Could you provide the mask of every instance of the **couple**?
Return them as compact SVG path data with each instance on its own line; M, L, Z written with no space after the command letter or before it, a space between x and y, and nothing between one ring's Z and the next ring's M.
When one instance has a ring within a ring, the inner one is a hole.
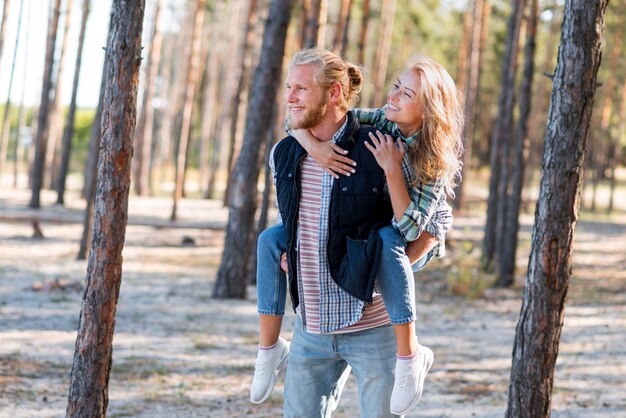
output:
M414 408L420 399L425 376L433 363L433 351L417 342L415 331L415 301L413 271L421 268L434 256L443 256L445 234L453 221L445 194L451 194L460 165L462 113L459 94L444 67L425 57L415 57L398 77L387 95L387 106L372 110L348 110L355 102L363 81L360 70L327 50L307 48L294 56L287 76L285 98L288 109L287 127L290 135L275 145L269 157L276 189L280 221L259 236L257 276L260 329L259 349L250 396L253 403L262 403L271 393L279 370L289 364L285 381L284 410L285 417L330 416L337 406L344 385L352 369L358 383L361 417L401 416ZM297 315L291 344L279 337L287 290Z

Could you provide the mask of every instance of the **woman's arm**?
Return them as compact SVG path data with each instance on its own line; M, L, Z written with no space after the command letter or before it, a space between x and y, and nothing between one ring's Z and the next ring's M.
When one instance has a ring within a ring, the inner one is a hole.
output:
M330 142L325 142L318 140L307 128L290 131L290 135L294 137L313 159L319 164L321 168L332 176L336 178L341 174L348 176L355 172L356 162L344 156L348 152L335 144Z
M411 265L413 264L423 257L433 248L439 243L439 239L436 237L425 231L416 239L416 240L408 243L406 250L406 254L409 259Z

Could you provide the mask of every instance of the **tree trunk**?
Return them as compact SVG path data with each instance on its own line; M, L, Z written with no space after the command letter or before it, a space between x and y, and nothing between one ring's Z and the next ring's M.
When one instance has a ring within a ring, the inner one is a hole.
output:
M363 0L362 9L362 16L358 42L357 47L357 63L360 65L364 65L365 61L365 49L367 37L367 33L369 25L370 13L370 0Z
M508 133L512 131L513 123L514 92L520 29L526 0L514 0L512 9L508 24L508 32L505 52L502 63L501 88L498 105L498 115L494 124L491 136L490 153L490 177L487 216L483 241L482 268L488 271L492 270L496 247L499 241L498 231L501 224L502 212L505 202L501 200L502 192L508 190L508 164L509 148L507 140ZM501 178L504 174L506 178Z
M86 206L83 218L83 231L77 260L85 260L90 248L91 238L91 234L93 223L93 208L98 168L98 162L102 133L102 114L104 102L104 97L106 89L107 61L105 56L101 78L98 106L91 129L89 147L84 174L83 196L86 201Z
M66 180L69 169L69 161L71 153L72 143L71 144L74 131L74 123L76 107L76 101L80 75L82 60L82 54L87 21L90 10L90 0L83 0L83 9L77 54L76 58L71 101L63 135L60 169L57 186L57 204L63 204L66 184Z
M323 0L304 0L303 4L304 6L304 11L306 18L306 22L304 36L302 44L304 48L310 48L318 45L318 41L320 30L320 18L322 3Z
M383 0L381 15L380 27L374 67L373 79L374 83L373 94L373 101L370 103L370 107L378 107L382 106L385 95L385 84L387 73L387 69L390 56L390 51L395 17L397 4L397 0Z
M466 121L464 125L463 137L464 151L461 178L465 178L470 169L473 141L475 129L476 109L478 102L479 83L481 70L481 62L482 50L481 36L483 33L483 26L486 26L489 7L488 0L475 0L473 13L470 14L472 22L467 46L461 47L468 49L467 63L462 63L460 74L463 74L460 80L464 80L464 84L459 84L459 86L465 94L464 110ZM463 191L464 183L462 180L458 185L455 192L455 206L460 211L464 210L465 206L464 201L465 197Z
M233 162L241 140L238 130L240 115L242 108L243 96L248 90L252 60L251 48L253 47L255 34L254 31L256 25L257 19L258 0L249 0L245 30L240 49L240 55L235 67L239 72L237 79L238 83L230 105L231 109L229 137L229 145L226 166L228 174L227 179L227 185L224 197L224 204L227 205L229 199L231 175L233 168ZM207 194L212 194L207 191Z
M139 74L144 6L144 0L113 0L110 29L107 43L106 88L102 118L102 151L98 162L99 171L95 205L92 250L90 254L71 375L69 396L66 417L105 417L108 404L108 385L112 362L112 347L116 308L122 276L122 253L128 216L128 199L130 187L130 165L132 154L132 143L136 119L136 102Z
M18 16L18 24L12 63L8 88L7 98L5 105L0 133L0 179L2 176L2 167L7 158L7 153L10 134L10 122L9 118L11 106L11 101L10 101L16 62L19 43L24 1L25 0L21 0ZM19 131L18 136L16 143L19 142ZM3 14L3 20L6 18Z
M153 101L156 89L155 85L159 67L162 42L162 35L159 29L158 25L161 7L163 0L157 0L152 21L152 31L150 39L150 45L145 67L144 87L141 108L137 124L137 128L135 136L135 148L136 152L133 161L133 182L135 193L141 196L146 195L148 190L149 162L151 156L154 112Z
M538 15L538 0L530 0L530 8L527 26L524 54L525 63L522 82L520 88L520 95L519 116L514 136L515 146L512 161L511 184L511 192L506 199L508 203L504 217L504 233L500 242L501 247L499 253L497 286L504 287L509 287L513 285L516 262L516 253L518 241L519 215L522 197L523 182L527 156L528 130L528 121L531 110L533 75L535 68L535 52Z
M59 65L56 77L56 84L54 90L54 96L51 110L49 135L45 166L44 178L48 180L43 182L51 189L55 188L56 176L58 172L57 168L59 142L57 141L61 135L63 127L63 107L62 102L64 71L65 71L67 56L67 46L69 38L69 31L74 0L67 0L66 5L66 11L64 21L64 29L59 60Z
M45 159L47 148L48 133L49 129L50 101L49 96L52 86L52 71L54 63L54 56L56 41L56 37L60 12L60 6L61 0L54 0L54 4L51 10L51 14L49 18L46 51L40 101L38 113L37 130L34 140L35 153L32 170L32 193L29 205L32 208L40 208L40 194L43 183Z
M351 12L350 14L352 0L341 0L341 3L337 20L337 24L333 41L333 50L343 56L345 56L348 42L348 32Z
M10 0L4 0L3 5L2 19L0 22L0 68L1 68L4 40L5 40L7 24L6 24L9 12L10 6Z
M571 269L572 243L578 214L586 144L601 53L601 37L608 0L568 0L565 5L564 21L552 96L542 164L543 172L536 211L528 273L519 320L516 329L506 417L549 417L555 365L557 356Z
M185 93L183 103L183 110L177 159L175 183L175 187L173 195L173 204L170 218L173 222L177 217L177 208L178 202L183 196L184 181L187 158L187 153L191 128L191 120L194 101L194 96L198 75L198 70L200 63L201 37L205 12L204 4L205 0L196 0L195 17L192 32L191 47L189 51L185 88Z
M13 187L17 189L19 175L22 171L22 167L24 158L24 147L20 145L26 123L26 114L24 106L24 100L26 88L26 78L28 71L23 71L22 78L22 87L17 118L18 122L17 137L15 143L14 156L15 154L14 177ZM26 21L29 22L31 14L31 0L28 0L27 6ZM27 25L24 43L28 46L30 37L30 25ZM24 48L24 63L28 63L28 52L29 48ZM31 134L32 132L32 127L33 123L31 121Z
M232 191L229 202L229 219L226 229L224 251L213 295L219 298L245 298L248 263L246 261L252 249L252 240L254 232L254 217L257 206L257 182L260 169L260 150L269 126L273 122L271 118L273 105L268 107L268 103L273 103L280 82L287 30L294 3L294 0L272 0L264 33L260 59L253 78L251 88L253 95L249 100L243 146L233 173Z

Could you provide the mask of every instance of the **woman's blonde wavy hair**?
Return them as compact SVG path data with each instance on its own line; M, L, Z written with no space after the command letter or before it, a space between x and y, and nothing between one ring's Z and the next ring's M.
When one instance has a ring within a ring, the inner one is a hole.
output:
M462 134L464 119L463 99L450 75L441 65L429 58L421 55L415 55L410 59L406 68L415 72L420 77L420 84L417 97L423 108L423 120L421 136L409 150L409 157L417 177L415 183L424 182L443 181L446 191L450 196L454 196L454 188L460 178L462 163L461 156L463 151Z
M337 55L330 51L320 48L309 48L300 51L294 55L291 65L313 65L317 68L314 76L315 80L326 92L334 83L339 83L342 88L342 97L339 103L340 108L345 111L354 106L356 102L363 83L363 76L360 68L353 64L347 62Z

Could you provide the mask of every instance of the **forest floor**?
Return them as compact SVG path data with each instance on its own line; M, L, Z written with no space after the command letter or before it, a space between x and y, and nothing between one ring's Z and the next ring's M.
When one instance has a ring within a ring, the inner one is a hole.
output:
M170 199L132 197L124 252L123 277L118 304L108 408L108 417L281 417L283 374L268 402L257 406L248 402L248 390L253 372L257 338L255 287L249 287L249 300L216 300L211 297L217 267L222 253L224 234L220 227L228 215L217 201L184 199L179 206L179 220L175 226L168 222ZM32 238L32 226L24 220L34 215L25 208L29 192L0 188L0 417L64 417L87 261L75 261L81 234L82 204L73 194L66 209L53 205L54 195L43 194L42 224L43 239ZM450 234L447 257L433 262L416 277L419 318L417 325L420 341L433 349L436 361L427 379L422 402L410 417L503 417L505 412L513 340L518 317L528 255L532 216L523 216L519 257L519 272L513 289L488 289L490 277L478 273L477 265L483 220L479 217L458 217ZM584 216L578 224L575 240L572 277L556 369L551 417L626 417L626 211L612 218ZM335 417L358 417L358 403L355 380L350 379ZM290 338L293 313L285 321L283 336ZM186 236L195 243L183 245Z

